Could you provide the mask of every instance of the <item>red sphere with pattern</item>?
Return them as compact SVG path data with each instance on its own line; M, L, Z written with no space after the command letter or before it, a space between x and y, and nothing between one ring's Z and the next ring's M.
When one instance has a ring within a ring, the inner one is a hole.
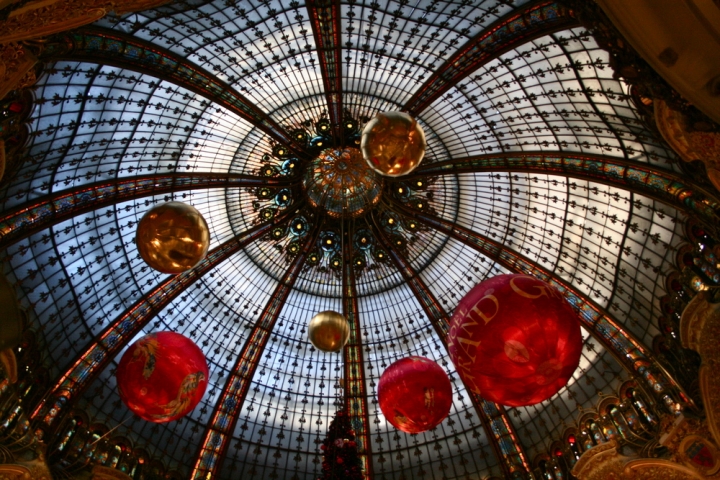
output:
M426 358L417 356L412 356L397 361L390 365L383 373L378 384L378 397L380 408L388 421L398 429L408 433L419 433L433 428L443 421L448 415L452 401L452 390L448 376L438 364Z
M458 305L451 320L448 340L450 356L466 386L486 399L501 404L514 407L535 404L548 399L564 387L578 366L583 344L578 317L570 305L556 288L534 277L526 275L499 275L482 282L469 291Z
M185 415L199 403L207 387L208 367L205 357L196 344L183 335L167 331L148 334L130 346L123 356L117 369L116 376L120 397L130 410L145 420L157 423L171 422Z

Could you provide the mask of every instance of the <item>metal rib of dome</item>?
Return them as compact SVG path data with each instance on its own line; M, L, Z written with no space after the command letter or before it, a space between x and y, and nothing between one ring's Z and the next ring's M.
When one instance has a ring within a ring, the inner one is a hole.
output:
M512 478L530 470L529 459L546 450L580 408L588 408L653 360L649 349L657 332L658 299L665 294L664 276L674 263L674 248L686 238L680 226L686 212L714 222L713 195L685 185L672 161L674 156L641 121L626 84L614 79L609 57L566 10L553 2L483 0L369 1L186 0L120 18L107 17L91 27L53 37L42 52L47 74L38 82L28 161L3 191L0 242L6 252L6 272L19 283L44 335L55 385L32 419L48 427L70 409L85 410L187 478L314 478L320 474L320 443L337 407L348 405L369 478ZM583 316L585 347L579 368L566 388L542 404L505 410L468 391L455 373L443 342L444 322L464 293L486 277L510 272L530 272L557 284ZM386 182L362 215L326 215L322 196L307 201L298 172L322 150L317 139L339 149L375 114L388 110L410 111L427 131L428 147L425 163L409 177ZM132 417L119 400L113 373L123 351L137 336L156 330L173 330L191 337L206 354L210 368L208 390L200 405L184 419L160 427ZM377 382L385 366L406 355L422 355L437 361L450 375L455 399L449 418L432 431L412 436L397 431L385 420L377 405ZM211 233L211 251L198 267L175 278L159 274L143 264L132 241L137 223L149 206L172 199L192 203L207 218ZM342 355L318 352L306 338L306 323L322 310L343 311L351 321L351 341ZM332 236L333 249L321 250L317 239ZM373 248L366 252L356 240L366 235ZM388 213L403 227L386 227ZM352 134L343 129L346 119L354 122ZM293 234L290 219L301 224Z

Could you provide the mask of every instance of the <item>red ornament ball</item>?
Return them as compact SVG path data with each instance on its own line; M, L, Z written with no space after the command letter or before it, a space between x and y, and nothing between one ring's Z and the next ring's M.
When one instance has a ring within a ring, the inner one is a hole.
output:
M396 361L383 372L378 384L378 397L380 408L389 422L398 429L407 433L419 433L433 428L443 421L448 415L452 401L452 391L450 382L447 375L441 367L433 361L423 357L413 356Z
M188 337L172 332L156 332L143 337L130 346L123 356L117 369L116 375L120 396L129 409L142 418L155 423L163 423L175 420L185 415L199 403L207 387L208 369L205 357L200 349Z
M583 344L578 317L570 305L554 287L534 277L526 275L498 275L475 286L459 303L451 320L448 339L450 356L466 386L487 400L513 407L535 404L548 399L564 387L578 366Z

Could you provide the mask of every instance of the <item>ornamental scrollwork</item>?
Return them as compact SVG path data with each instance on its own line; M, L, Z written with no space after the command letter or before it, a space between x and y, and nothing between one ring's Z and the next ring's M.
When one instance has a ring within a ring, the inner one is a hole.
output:
M707 426L716 444L720 443L720 379L715 373L720 366L720 354L717 348L720 336L720 292L715 289L700 292L689 302L682 315L680 325L681 340L686 348L690 348L698 352L702 359L699 375L700 386L707 417Z
M0 46L0 98L3 98L12 90L25 87L34 84L36 77L33 69L38 59L26 48L22 45L18 43L11 43Z
M111 11L119 15L135 11L148 9L162 5L168 0L139 0L120 3L114 0L97 1L83 0L64 1L60 0L38 0L21 5L11 11L4 20L0 22L0 44L38 39L53 34L76 28L97 21Z
M664 138L672 148L685 162L701 161L705 166L708 178L715 188L720 190L720 132L711 130L704 131L693 128L689 118L679 111L673 109L665 102L658 99L655 103L655 115L657 127Z

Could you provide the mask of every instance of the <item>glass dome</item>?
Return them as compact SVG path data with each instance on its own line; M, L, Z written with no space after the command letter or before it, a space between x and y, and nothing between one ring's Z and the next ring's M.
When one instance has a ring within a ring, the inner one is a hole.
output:
M319 446L338 407L350 411L366 473L377 479L509 477L524 469L588 409L650 366L667 273L675 267L676 246L685 241L685 215L702 207L676 199L683 181L673 153L643 120L629 86L615 77L609 56L569 11L552 2L485 0L352 1L180 0L152 10L103 18L91 26L49 38L41 56L46 71L35 88L28 158L2 190L4 270L32 310L31 322L42 334L53 387L31 416L43 431L55 431L69 411L83 411L185 478L318 479L323 458ZM445 347L446 321L465 292L490 275L530 272L558 286L582 318L584 347L578 370L565 388L544 403L505 409L469 392L456 374ZM181 333L199 344L209 363L208 389L199 406L181 420L157 426L133 416L120 401L113 372L128 345L142 336L161 329ZM433 430L411 436L395 429L378 409L377 382L385 367L412 354L429 358L443 367L452 380L453 400L449 417ZM173 200L192 204L207 220L211 237L209 255L190 272L168 277L145 266L133 241L138 222L153 205ZM423 126L428 150L419 168L405 177L382 179L352 163L363 126L380 111L407 111ZM349 344L339 355L314 350L307 337L307 323L318 311L343 311L352 326ZM335 161L347 152L348 164Z

